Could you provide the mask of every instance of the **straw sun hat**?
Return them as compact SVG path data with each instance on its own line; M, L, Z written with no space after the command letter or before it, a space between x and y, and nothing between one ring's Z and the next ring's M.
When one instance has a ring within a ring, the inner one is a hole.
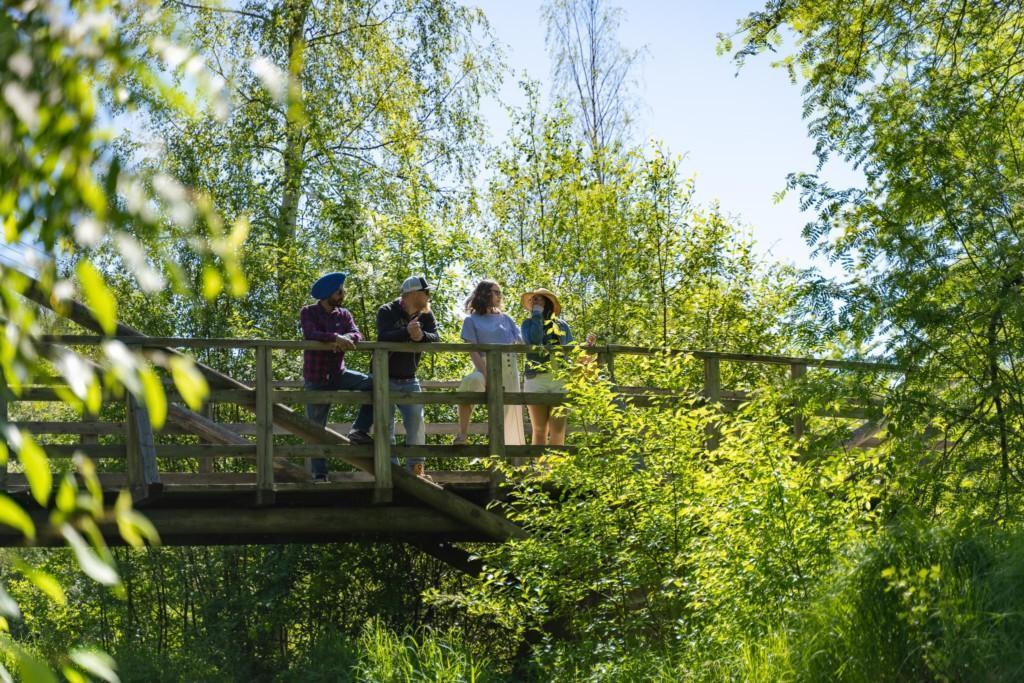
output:
M524 308L528 310L532 310L531 301L533 297L537 295L545 297L549 299L553 306L553 315L558 316L561 309L561 305L557 296L552 292L545 288L539 288L525 293L521 297L521 303Z

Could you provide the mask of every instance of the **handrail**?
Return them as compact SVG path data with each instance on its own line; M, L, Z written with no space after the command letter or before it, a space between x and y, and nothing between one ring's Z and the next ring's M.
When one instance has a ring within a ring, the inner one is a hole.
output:
M343 447L354 457L373 460L367 468L375 477L373 501L386 504L392 500L393 481L390 457L422 451L449 457L481 453L512 458L519 465L523 456L535 456L538 448L506 444L504 436L504 408L530 403L553 405L564 403L565 396L506 390L502 385L501 355L543 351L568 352L572 347L550 347L521 344L418 343L412 342L359 342L351 352L370 353L373 375L386 378L390 352L441 353L483 352L488 357L486 392L392 392L388 382L375 382L372 392L281 391L275 387L271 355L274 350L331 350L330 343L302 340L77 335L44 335L39 340L46 344L92 346L116 340L133 348L192 349L230 348L255 350L255 380L250 387L235 383L232 388L214 388L209 399L242 403L255 412L255 441L248 445L178 447L180 457L213 457L212 452L235 453L226 457L256 457L256 504L273 505L275 498L274 460L308 452L326 454L324 447L274 445L274 414L281 404L311 401L329 403L373 403L376 415L384 416L394 403L480 403L488 406L487 445L472 447L391 447L384 419L375 419L373 447ZM861 360L838 360L755 354L610 345L586 347L586 351L599 357L610 375L615 355L655 356L664 355L700 360L704 367L702 398L727 410L744 400L742 392L724 391L721 385L720 363L727 362L788 366L791 380L798 380L810 368L888 372L900 369L891 363ZM104 457L125 457L134 495L144 497L160 482L155 458L169 457L166 446L154 446L152 436L145 437L147 422L129 400L124 456L119 446L98 446L85 449L108 454ZM52 388L32 388L13 400L43 400L60 395ZM798 411L792 416L794 436L799 439L805 431L804 417ZM718 426L710 425L706 437L707 448L714 449L719 441ZM655 405L664 397L630 396L637 405ZM57 446L54 451L62 453L69 447ZM492 487L499 482L492 474ZM857 406L853 412L866 412Z
M698 359L718 359L724 361L779 365L802 365L819 368L876 371L900 371L902 366L882 360L857 360L825 359L767 354L757 354L616 345L596 345L582 348L596 354L651 355L671 355L688 356ZM127 345L149 348L165 347L186 348L256 348L316 350L330 349L330 343L306 340L160 337L82 335L42 335L39 340L45 343L75 345L97 345L107 341L119 341ZM355 349L348 352L370 352L377 350L424 353L453 352L476 352L499 351L507 353L528 353L542 350L559 352L574 348L563 346L546 347L523 344L489 344L446 342L421 343L407 342L358 342Z

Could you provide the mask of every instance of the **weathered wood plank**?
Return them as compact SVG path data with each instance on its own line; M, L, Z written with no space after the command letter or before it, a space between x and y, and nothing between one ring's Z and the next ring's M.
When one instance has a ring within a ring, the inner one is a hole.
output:
M352 404L362 404L373 400L373 392L347 391L274 391L274 402L287 405L313 403ZM484 392L426 391L422 392L394 392L390 394L391 403L448 404L486 404L488 394ZM561 405L567 403L567 395L535 392L507 392L503 393L503 403L509 405ZM215 396L225 401L248 402L249 396L244 392L214 392Z
M755 354L614 345L596 345L589 350L596 354L610 353L630 355L672 355L732 362L740 362L789 366L795 363L801 363L811 367L869 371L899 371L902 367L884 360L857 360L823 359L762 354ZM148 337L123 324L118 327L117 336L124 344L149 348L229 348L240 349L264 346L276 349L329 349L329 344L314 341L237 339L214 338ZM431 353L504 351L510 353L526 353L543 348L550 352L563 353L570 349L562 346L541 347L522 344L509 345L499 344L436 343L425 346L409 343L385 342L362 342L357 344L356 353L378 350ZM43 342L76 345L96 345L109 338L95 335L43 335ZM68 308L60 312L91 330L95 328L95 322L90 318L79 318L80 312L89 310L78 302L62 302L68 304ZM37 288L26 292L26 296L49 308L51 304Z
M395 457L456 458L484 458L494 453L490 445L396 445L391 447L391 452ZM373 456L373 447L316 444L276 445L276 453L286 457L318 457L335 458L347 455L369 458ZM520 457L539 457L548 451L559 452L575 452L576 448L572 446L516 446L505 446L506 455Z
M106 445L67 445L41 444L49 458L68 458L79 452L93 459L126 459L126 445L122 444Z
M126 397L127 423L126 450L127 463L126 468L129 474L129 485L134 501L138 503L158 493L160 489L160 478L156 460L155 442L147 408L129 392Z
M278 506L265 508L201 508L179 509L149 508L145 514L156 528L164 545L180 545L313 542L348 540L392 539L396 540L434 538L439 540L486 541L493 539L440 512L420 507L383 506L371 508L361 507L326 507L292 508ZM37 544L43 546L62 546L65 542L57 529L49 525L48 512L37 509L29 512L37 526ZM24 542L19 532L0 525L0 547L22 546ZM115 524L101 524L101 531L109 544L120 545L124 543Z
M390 454L391 445L388 437L387 416L393 409L389 395L389 353L385 351L375 351L372 358L374 425L373 423L373 465L375 481L374 500L376 504L390 503L392 499L392 486Z
M486 355L486 402L489 428L488 437L491 454L501 458L506 458L504 428L505 424L502 355L499 351L488 351Z
M260 456L258 445L254 443L244 445L208 444L161 444L156 447L156 453L158 457L168 459L195 459L200 460L214 458L237 458L258 460Z
M271 349L264 347L256 347L256 419L257 503L261 505L271 505L274 501L273 455L274 453L273 416L273 390L270 384L272 377L272 366Z
M256 472L216 472L212 473L178 472L164 472L160 476L166 492L183 491L203 492L208 487L244 486L255 492ZM430 473L440 483L446 485L487 487L489 483L489 473L481 470L469 471L443 470ZM360 484L354 489L371 490L374 485L374 479L371 473L361 471L329 472L329 482L336 484ZM115 493L127 486L127 475L123 472L99 472L98 476L104 492ZM306 491L321 491L326 484L306 482L275 482L275 490ZM27 492L28 486L24 473L11 472L8 479L12 489Z
M42 435L114 435L123 436L126 432L125 423L90 420L84 420L77 422L43 421L15 421L11 423L14 427L26 430L33 434Z

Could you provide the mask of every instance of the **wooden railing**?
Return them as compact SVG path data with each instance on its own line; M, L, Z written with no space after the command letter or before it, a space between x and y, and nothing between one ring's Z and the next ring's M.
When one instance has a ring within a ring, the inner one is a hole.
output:
M371 458L375 501L389 502L392 491L391 457L537 457L552 447L505 444L503 408L507 405L561 405L566 395L502 390L502 354L525 354L538 348L524 345L385 343L361 343L349 354L372 353L370 368L375 378L387 378L390 352L443 353L483 352L487 360L486 392L437 391L438 384L450 389L454 383L424 382L426 391L393 393L387 381L374 381L373 392L345 391L310 391L292 388L296 383L274 381L272 352L330 348L321 342L239 339L195 339L127 336L115 338L131 347L147 349L251 349L255 356L254 381L245 388L212 388L207 401L238 404L255 412L255 422L244 430L256 437L252 442L242 437L239 429L231 443L203 444L157 444L146 409L130 395L124 400L125 422L103 422L90 415L81 422L27 421L12 423L35 433L79 435L83 442L77 445L46 445L50 457L66 457L79 450L96 458L126 458L127 484L138 497L161 484L157 459L197 458L206 463L215 457L254 458L256 462L256 501L269 505L280 483L275 481L275 459L325 457ZM722 389L721 363L747 363L788 367L791 379L803 378L810 367L852 371L892 371L894 367L880 363L699 351L679 351L619 346L594 346L587 351L597 356L606 376L614 378L615 357L670 353L698 359L703 363L703 386L700 392L704 399L730 409L747 399L747 393ZM487 406L487 444L459 446L421 445L391 446L385 417L396 403L448 404L479 404ZM351 404L373 403L375 418L372 446L275 443L275 406L312 403ZM61 400L57 386L31 386L15 396L0 386L0 422L8 423L8 402ZM618 388L636 406L660 405L673 399L673 391L646 387ZM111 338L85 335L56 335L45 337L43 343L66 346L93 346ZM871 406L855 405L830 413L834 417L863 418ZM123 445L93 443L98 435L124 435ZM792 427L797 438L805 431L804 418L797 414ZM709 431L708 442L712 448L718 436ZM173 390L168 392L169 401L181 399ZM0 482L6 482L6 467L0 469ZM693 394L678 397L692 402Z

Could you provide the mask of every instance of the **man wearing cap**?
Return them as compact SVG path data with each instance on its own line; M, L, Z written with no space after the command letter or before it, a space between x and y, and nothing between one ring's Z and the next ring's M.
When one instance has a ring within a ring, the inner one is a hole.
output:
M311 296L319 301L301 308L300 321L304 339L328 342L333 346L330 350L308 349L304 351L303 364L304 389L309 390L341 390L372 391L372 377L346 368L344 362L344 352L355 348L355 344L363 338L350 312L341 306L345 296L344 282L347 275L338 271L322 276L312 287ZM367 444L372 442L369 432L373 422L373 404L364 404L360 408L352 429L347 436L355 444ZM326 425L331 404L307 404L307 417L322 426ZM317 458L312 461L314 479L320 481L327 480L327 464L325 459Z
M422 343L437 342L439 338L434 317L430 309L429 299L432 287L423 276L411 276L402 283L399 298L380 307L377 313L377 328L378 340L382 342L407 342ZM389 354L389 387L391 392L420 392L421 388L416 375L421 353L393 352ZM422 403L397 404L405 428L407 445L425 445L424 409ZM424 458L408 458L407 463L411 471L417 476L424 477ZM387 416L389 436L395 442L395 417L393 407ZM397 458L392 458L393 463L397 464Z

